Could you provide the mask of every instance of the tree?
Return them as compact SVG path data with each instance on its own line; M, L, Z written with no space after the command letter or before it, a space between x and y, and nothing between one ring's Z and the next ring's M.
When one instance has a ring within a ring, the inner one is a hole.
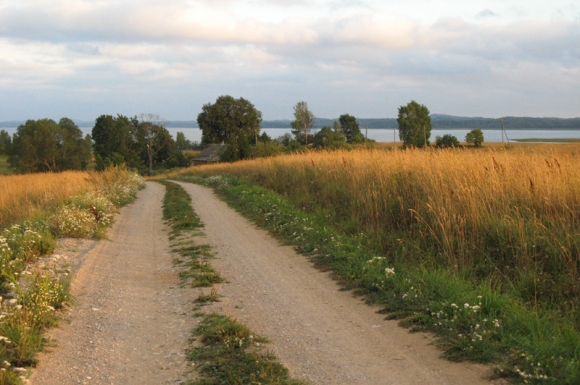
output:
M85 170L92 157L91 146L91 139L90 134L83 138L83 133L75 123L70 118L62 117L58 124L62 128L60 142L62 160L60 168L68 170Z
M460 144L458 140L455 136L448 134L447 134L442 137L440 136L436 136L436 147L441 148L459 147Z
M177 146L175 142L168 131L164 126L166 122L158 115L149 113L147 114L141 114L139 118L139 123L137 133L137 140L141 148L141 157L148 165L148 171L150 176L153 171L153 164L165 161L171 156L173 152L177 150Z
M176 145L178 150L181 151L187 150L191 150L193 149L193 145L191 141L187 139L186 138L183 132L177 132L176 137Z
M481 129L475 129L471 131L466 135L465 140L467 143L472 144L476 147L481 147L482 143L484 142L484 138L483 133Z
M401 106L398 110L398 116L397 120L399 128L399 136L405 147L423 147L429 144L429 140L432 127L430 113L427 107L414 101L412 101L405 106Z
M341 130L337 130L336 124L334 131L331 127L327 126L324 127L314 135L313 142L313 147L318 148L328 148L332 149L343 148L347 147L346 143L346 139Z
M364 142L364 138L361 133L359 125L355 117L348 114L344 114L339 117L340 126L346 137L346 141L349 143L360 143Z
M281 146L287 147L293 139L292 135L288 133L285 133L285 134L275 139Z
M92 130L93 148L97 165L97 169L102 170L107 167L113 165L125 164L130 167L140 167L143 163L140 155L141 149L141 145L138 141L139 122L137 117L131 118L121 115L114 117L110 115L102 115L96 119L95 124Z
M11 137L6 130L0 130L0 155L3 155L8 154L11 143Z
M41 172L55 172L67 170L78 170L86 168L91 158L90 145L90 139L83 138L82 132L73 121L67 118L62 118L58 124L51 119L29 120L24 124L19 126L13 138L9 153L9 163L21 173Z
M228 140L226 150L222 154L220 158L223 161L229 162L233 162L244 159L250 158L252 154L250 139L245 132L240 132L235 135L231 136Z
M315 118L312 112L308 108L307 102L301 101L294 106L294 114L295 120L291 123L292 129L292 133L297 141L303 144L308 145L308 135L310 134Z
M262 113L256 109L252 103L242 98L236 99L231 96L227 95L218 97L214 104L205 104L202 108L202 112L198 115L197 120L199 126L202 131L202 144L238 142L242 136L247 139L252 138L256 139L260 131L260 124L262 120Z

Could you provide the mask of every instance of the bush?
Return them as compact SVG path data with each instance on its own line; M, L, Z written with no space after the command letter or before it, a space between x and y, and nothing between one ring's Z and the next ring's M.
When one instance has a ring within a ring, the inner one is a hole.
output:
M471 131L466 135L465 140L467 143L472 144L476 147L480 147L484 141L484 138L483 133L481 129L475 129Z
M459 147L460 144L458 140L455 136L448 134L447 134L442 137L437 135L436 139L436 147L441 148Z
M257 145L251 147L250 158L256 158L274 156L280 154L282 151L281 146L275 141L268 141L266 142L258 142Z

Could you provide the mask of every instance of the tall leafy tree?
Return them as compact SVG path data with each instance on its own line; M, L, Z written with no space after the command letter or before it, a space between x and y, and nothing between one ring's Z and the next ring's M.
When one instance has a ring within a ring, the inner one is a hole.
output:
M4 155L8 153L11 143L12 142L10 134L5 130L0 130L0 155Z
M92 132L93 147L98 169L103 169L111 165L125 164L131 167L137 167L143 164L140 155L140 144L137 137L139 129L139 122L136 117L131 118L121 115L114 117L110 115L102 115L96 119Z
M54 172L75 169L85 169L91 157L90 144L82 135L82 131L69 118L62 118L59 125L51 119L30 120L17 128L10 150L9 163L20 172L26 173L33 172Z
M401 106L398 110L398 116L397 120L399 128L399 136L405 147L423 147L428 145L432 127L430 113L427 107L419 104L413 100L405 106Z
M194 146L192 142L186 138L183 132L177 132L176 137L176 145L178 150L180 151L189 150L193 150Z
M309 109L307 103L304 101L299 101L294 107L294 114L295 120L291 124L292 128L291 132L299 143L303 144L308 145L308 137L310 133L313 126L315 117L313 113Z
M154 163L162 163L171 157L177 150L177 146L175 142L168 131L164 126L165 122L159 115L153 114L141 114L137 132L137 140L140 145L141 151L141 158L148 166L149 174L152 173Z
M364 142L364 138L361 133L359 125L355 117L348 114L344 114L339 117L339 123L348 143L359 143Z
M256 109L252 103L243 98L236 99L231 96L227 95L218 97L215 103L211 104L206 104L202 107L202 111L198 116L197 121L199 126L202 131L202 144L240 142L240 137L249 138L255 138L259 135L262 118L262 113Z

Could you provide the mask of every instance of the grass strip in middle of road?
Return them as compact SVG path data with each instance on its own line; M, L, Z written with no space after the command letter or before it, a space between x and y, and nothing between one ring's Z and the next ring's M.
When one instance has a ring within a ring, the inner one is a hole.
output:
M188 385L253 384L306 385L303 381L290 378L287 370L273 355L263 351L267 339L256 335L249 328L230 317L213 312L209 313L197 312L196 316L202 317L201 323L191 333L203 346L193 346L188 353L188 359L199 365L199 373L202 377L189 382ZM212 256L208 246L195 244L186 238L202 235L199 230L204 225L191 206L191 199L185 190L177 184L166 181L160 181L166 188L164 203L164 218L172 228L170 239L174 240L173 251L181 255L174 262L185 268L179 274L183 282L192 279L191 283L192 287L210 287L215 283L223 282L223 278L211 266L208 261ZM198 311L205 304L219 301L219 295L213 287L209 295L202 291L196 301ZM180 258L190 258L189 262Z

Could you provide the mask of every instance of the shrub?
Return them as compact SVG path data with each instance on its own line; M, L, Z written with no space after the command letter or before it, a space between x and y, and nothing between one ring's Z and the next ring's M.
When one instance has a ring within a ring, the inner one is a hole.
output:
M436 147L441 148L459 147L460 144L458 140L455 136L448 134L447 134L442 137L440 136L436 136Z
M466 135L465 140L467 143L472 144L476 147L480 147L484 141L484 138L483 133L481 129L475 129L471 131Z

